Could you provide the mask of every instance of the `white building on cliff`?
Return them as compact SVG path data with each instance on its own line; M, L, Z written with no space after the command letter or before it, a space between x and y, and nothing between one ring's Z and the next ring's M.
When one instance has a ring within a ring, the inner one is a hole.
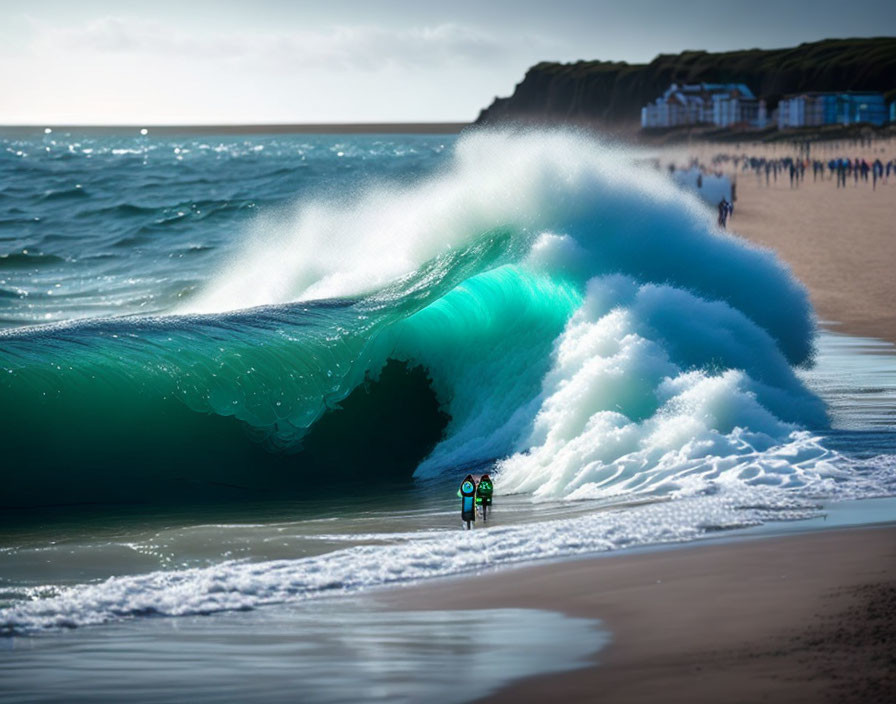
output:
M658 128L691 125L712 124L722 127L733 127L737 126L763 128L767 123L765 102L757 99L746 85L740 83L718 84L703 83L693 84L682 84L672 83L663 95L641 110L641 124L643 128Z

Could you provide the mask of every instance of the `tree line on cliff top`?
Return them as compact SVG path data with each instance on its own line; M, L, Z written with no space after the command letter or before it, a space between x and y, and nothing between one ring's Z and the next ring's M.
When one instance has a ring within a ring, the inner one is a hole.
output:
M696 51L659 55L648 64L601 61L581 61L573 63L542 62L530 68L509 98L498 98L478 116L476 124L496 124L516 121L537 122L601 122L609 124L635 123L640 119L640 107L656 99L672 83L744 83L773 110L783 95L812 91L878 91L884 93L888 101L896 99L896 36L861 39L830 39L789 48L769 50L753 49L715 53Z

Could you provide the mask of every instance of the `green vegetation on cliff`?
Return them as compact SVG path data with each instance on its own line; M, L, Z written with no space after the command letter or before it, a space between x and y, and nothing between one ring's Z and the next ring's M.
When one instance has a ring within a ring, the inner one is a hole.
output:
M510 98L498 98L480 114L477 123L488 124L516 121L634 123L640 119L640 108L660 95L671 83L722 82L745 82L758 97L765 98L772 110L783 95L808 91L879 91L889 94L896 93L896 37L833 39L803 44L793 48L768 50L752 49L718 53L687 51L674 55L660 55L648 64L630 64L623 62L582 61L570 64L543 62L531 67Z

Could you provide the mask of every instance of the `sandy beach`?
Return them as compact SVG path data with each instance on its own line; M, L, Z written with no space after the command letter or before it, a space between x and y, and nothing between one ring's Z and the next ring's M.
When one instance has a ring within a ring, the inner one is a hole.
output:
M615 702L663 701L668 702L884 702L896 695L896 526L889 525L687 547L534 566L399 590L385 598L404 609L456 609L514 607L548 609L600 620L613 632L613 643L596 657L595 666L581 670L524 680L486 699L490 702L588 701Z
M812 183L811 176L800 188L791 190L783 177L772 187L758 186L754 177L738 178L738 203L731 227L734 232L754 242L774 249L792 268L797 277L807 285L814 305L822 321L835 324L832 329L850 334L884 339L896 343L896 315L893 308L896 295L896 179L874 191L864 184L837 190L830 181Z
M782 173L767 186L751 172L737 172L737 206L729 225L730 231L760 245L774 249L806 286L821 321L833 330L859 336L875 337L896 343L896 272L896 177L872 190L871 184L849 178L847 187L839 189L827 176L815 182L810 168L799 188L791 188L788 175ZM742 145L740 149L710 144L683 150L670 150L668 154L685 164L689 157L697 157L708 164L713 155L720 153L780 158L797 155L796 151L784 146ZM896 154L896 144L887 142L862 149L844 142L813 147L812 158L824 160L837 156L890 159ZM723 169L729 176L733 169L729 164Z

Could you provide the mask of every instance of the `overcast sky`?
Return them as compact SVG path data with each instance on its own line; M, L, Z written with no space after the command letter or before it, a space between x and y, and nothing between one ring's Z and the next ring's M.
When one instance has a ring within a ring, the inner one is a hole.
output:
M497 95L509 95L528 67L540 60L610 59L643 62L662 52L786 46L831 37L896 35L896 0L783 0L728 3L708 0L527 1L481 0L361 2L350 0L311 2L280 0L152 0L143 3L124 0L0 0L0 124L110 124L428 121L468 121Z

